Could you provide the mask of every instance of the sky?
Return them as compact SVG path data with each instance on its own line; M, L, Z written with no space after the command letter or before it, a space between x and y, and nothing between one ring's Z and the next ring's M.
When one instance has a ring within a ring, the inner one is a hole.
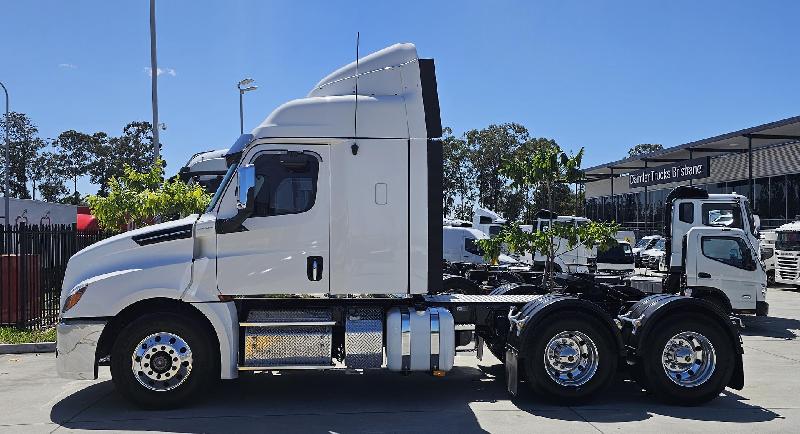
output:
M239 135L238 80L251 76L260 88L245 95L245 132L255 127L280 103L303 96L325 75L355 59L356 31L361 33L360 52L364 55L397 42L415 42L420 56L435 58L443 124L458 133L496 123L517 122L526 126L534 136L554 138L565 149L585 148L584 168L619 159L637 143L660 143L671 146L800 114L800 60L796 27L800 2L792 1L517 1L272 1L222 1L157 0L159 120L168 128L160 133L168 175L175 173L194 152L229 147ZM69 129L118 135L130 120L151 120L149 61L149 1L30 1L3 2L0 12L0 79L10 91L12 110L28 114L45 138ZM95 192L84 179L78 187L83 193Z

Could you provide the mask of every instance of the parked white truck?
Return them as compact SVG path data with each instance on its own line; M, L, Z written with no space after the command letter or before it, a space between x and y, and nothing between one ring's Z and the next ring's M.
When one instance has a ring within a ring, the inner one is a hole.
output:
M708 194L705 190L687 186L681 186L672 191L666 199L664 219L666 223L665 237L666 247L665 260L668 273L663 290L675 292L682 290L684 294L710 301L726 312L767 316L769 306L766 300L767 284L766 270L760 260L758 225L758 218L752 214L747 197L736 194ZM719 216L727 216L724 220Z
M554 270L558 272L572 272L585 273L589 271L589 263L597 256L594 248L586 246L580 242L574 246L570 247L567 240L556 237L554 241ZM552 221L554 225L580 225L591 221L585 217L567 216L560 216L542 209L537 215L536 221L530 225L521 225L521 229L528 232L537 231L546 231ZM547 261L547 252L537 252L535 254L527 253L520 258L522 262L531 265L536 269L543 270Z
M775 282L777 283L795 286L800 286L800 221L795 221L781 226L775 230L774 252L775 254Z
M563 277L557 289L545 294L517 293L505 286L488 295L442 294L442 167L441 128L433 60L419 59L413 44L397 44L353 62L322 79L306 97L278 106L252 134L243 135L226 154L229 168L206 213L121 234L87 247L70 259L63 284L56 359L61 377L95 379L99 364L109 365L114 384L124 397L144 407L163 408L190 403L215 379L234 379L244 372L301 369L385 369L402 373L419 372L442 376L454 366L455 347L470 341L473 327L483 343L504 361L508 390L515 394L521 377L540 395L561 402L575 402L596 395L620 369L632 369L643 386L665 400L686 405L713 400L726 386L741 389L744 383L740 337L728 317L704 301L678 295L645 296L634 289ZM724 235L735 242L746 235L734 228ZM698 249L698 238L688 239L690 249Z

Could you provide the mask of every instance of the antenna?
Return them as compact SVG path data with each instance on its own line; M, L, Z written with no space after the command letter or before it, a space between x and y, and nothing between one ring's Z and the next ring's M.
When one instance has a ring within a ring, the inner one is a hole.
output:
M357 32L356 49L356 67L355 74L356 72L355 83L355 102L354 125L354 137L358 137L357 130L357 123L358 89L358 83L359 73L358 69L359 63L359 56L360 36L360 32Z
M353 134L354 142L351 146L351 151L354 156L357 155L359 147L355 141L358 136L357 131L357 121L358 117L357 113L358 107L358 81L359 71L358 73L359 57L360 33L361 32L357 32L356 49L356 59L355 82L355 98L354 121L354 132Z

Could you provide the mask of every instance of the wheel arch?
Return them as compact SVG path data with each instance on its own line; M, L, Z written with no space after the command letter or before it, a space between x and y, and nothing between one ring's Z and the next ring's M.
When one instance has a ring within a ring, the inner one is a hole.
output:
M517 348L520 354L524 354L522 348L528 346L536 332L538 324L550 319L557 315L561 315L567 312L576 312L587 315L599 321L610 335L619 355L624 357L625 349L622 336L619 329L607 313L601 308L593 303L570 296L551 294L542 297L525 305L520 311L515 324L511 327L509 343Z
M736 365L733 376L728 386L740 391L744 384L744 377L742 356L743 352L741 337L730 320L715 306L711 302L697 298L670 294L657 294L645 298L634 304L625 315L626 319L623 323L622 336L634 359L638 359L648 348L650 341L649 337L661 322L674 315L694 314L704 318L710 318L722 328L729 338L734 350Z
M230 371L235 372L235 366L231 370L230 363L230 347L236 348L238 344L238 337L233 341L225 329L225 321L215 317L214 310L202 305L219 305L228 303L190 303L175 299L163 297L155 297L141 300L127 306L114 316L110 318L103 331L98 342L96 353L97 361L110 356L113 345L122 330L131 322L145 313L164 312L179 314L198 321L202 325L204 330L212 338L212 346L215 352L214 359L222 378L231 378ZM233 308L234 318L235 322L235 308Z

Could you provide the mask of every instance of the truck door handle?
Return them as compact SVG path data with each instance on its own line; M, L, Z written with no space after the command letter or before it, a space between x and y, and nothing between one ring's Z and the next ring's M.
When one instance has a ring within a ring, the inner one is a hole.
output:
M698 278L710 278L712 277L709 273L703 272L699 272L698 274Z
M307 276L310 281L321 281L323 274L323 257L319 256L308 256L307 259Z

